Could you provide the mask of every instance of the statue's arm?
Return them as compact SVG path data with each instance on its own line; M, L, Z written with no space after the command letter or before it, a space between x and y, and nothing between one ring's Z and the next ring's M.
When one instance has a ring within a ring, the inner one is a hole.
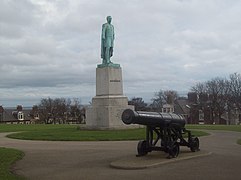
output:
M106 27L104 23L102 26L102 39L105 39L105 35Z
M115 39L114 26L113 27L113 39Z

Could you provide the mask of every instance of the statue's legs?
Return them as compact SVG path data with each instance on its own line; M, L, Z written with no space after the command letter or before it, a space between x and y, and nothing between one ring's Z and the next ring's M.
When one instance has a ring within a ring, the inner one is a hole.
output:
M105 53L104 53L103 61L102 64L107 64L106 60ZM105 52L105 48L104 51Z
M105 58L105 63L108 64L110 63L110 47L105 47L105 56L104 60Z
M103 46L103 50L104 54L102 64L107 64L106 55L106 49L108 48L104 47Z

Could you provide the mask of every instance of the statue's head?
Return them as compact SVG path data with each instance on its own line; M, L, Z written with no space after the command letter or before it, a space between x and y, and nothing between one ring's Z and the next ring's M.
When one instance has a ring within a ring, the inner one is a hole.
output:
M106 18L108 23L111 23L112 17L111 16L107 16L107 18Z

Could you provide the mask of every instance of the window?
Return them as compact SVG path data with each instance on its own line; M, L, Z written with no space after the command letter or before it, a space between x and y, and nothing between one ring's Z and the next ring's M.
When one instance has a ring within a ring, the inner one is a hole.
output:
M202 121L204 120L204 112L201 110L199 110L199 120Z
M24 120L24 116L23 112L18 112L18 120Z
M34 119L39 119L39 114L35 114L34 117Z

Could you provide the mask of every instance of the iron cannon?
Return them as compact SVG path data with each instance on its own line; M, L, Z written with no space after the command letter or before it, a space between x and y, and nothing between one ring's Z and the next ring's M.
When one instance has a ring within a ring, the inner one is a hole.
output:
M126 125L133 124L146 125L146 139L139 141L137 146L138 156L143 156L147 154L152 151L163 151L168 153L168 158L174 158L178 156L180 150L180 146L185 146L189 147L192 152L199 151L199 139L191 134L191 131L185 129L185 120L182 116L172 113L147 112L141 111L134 111L130 109L125 109L122 114L122 120ZM185 140L184 135L187 134L187 138Z

